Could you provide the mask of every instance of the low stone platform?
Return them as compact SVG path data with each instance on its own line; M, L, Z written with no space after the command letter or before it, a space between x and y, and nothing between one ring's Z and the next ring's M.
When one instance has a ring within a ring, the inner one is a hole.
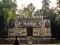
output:
M32 44L57 44L56 40L54 38L50 39L52 38L32 38ZM13 39L15 38L7 38L3 39L0 39L0 44L13 44ZM28 39L26 38L20 38L20 44L28 44Z

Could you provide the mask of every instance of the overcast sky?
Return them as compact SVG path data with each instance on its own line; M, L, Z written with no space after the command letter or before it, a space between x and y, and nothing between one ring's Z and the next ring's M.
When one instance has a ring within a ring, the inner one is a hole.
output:
M35 9L41 9L42 5L42 1L44 0L17 0L17 4L19 9L25 7L23 6L27 6L30 2L31 3L37 8ZM51 1L50 6L50 8L54 7L55 9L56 5L56 0L49 0Z

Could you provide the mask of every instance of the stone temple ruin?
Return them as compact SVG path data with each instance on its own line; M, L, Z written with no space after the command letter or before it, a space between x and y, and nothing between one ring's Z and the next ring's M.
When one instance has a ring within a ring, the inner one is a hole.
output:
M22 38L22 40L27 40L30 35L30 39L32 36L32 42L35 43L40 43L44 42L42 43L46 42L44 43L48 42L48 44L51 37L51 33L50 20L48 19L44 19L43 17L42 10L39 10L39 14L34 14L32 17L28 18L25 17L21 15L17 14L15 17L15 22L14 23L15 27L11 29L9 29L8 33L8 37L13 37L17 35L18 36L21 38ZM26 42L27 41L25 41L25 42ZM24 43L24 42L23 41L23 43Z

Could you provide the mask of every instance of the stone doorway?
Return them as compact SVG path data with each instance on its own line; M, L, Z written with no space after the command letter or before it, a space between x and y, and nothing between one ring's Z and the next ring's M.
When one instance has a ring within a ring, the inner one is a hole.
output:
M33 28L31 27L27 27L27 36L33 36Z

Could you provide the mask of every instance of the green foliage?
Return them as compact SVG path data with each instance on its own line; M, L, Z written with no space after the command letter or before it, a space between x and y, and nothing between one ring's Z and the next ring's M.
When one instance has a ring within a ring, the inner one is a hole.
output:
M59 7L60 9L60 0L57 0L57 7Z
M29 12L28 8L24 8L23 10L20 10L20 12L23 16L28 17L29 13Z
M5 21L6 21L7 25L9 24L11 19L12 19L12 10L4 8L3 11L4 9L4 13L3 13Z
M60 10L58 8L60 8L60 0L57 0L57 6L58 11L56 12L59 14L56 14L55 22L53 24L55 25L52 27L55 27L51 29L55 29L53 31L55 32L55 36L59 43L60 41ZM53 18L52 17L52 19L53 19Z
M58 10L58 12L56 20L57 25L60 25L60 10ZM60 8L60 0L57 0L57 8ZM60 28L60 27L59 26L59 28Z
M31 17L33 12L34 12L35 8L31 2L28 6L20 10L20 14L24 16L25 17Z
M3 0L3 2L6 6L8 4L9 6L12 2L12 0Z
M4 3L0 2L0 17L1 15L0 20L0 30L2 34L4 36L3 34L6 34L7 30L8 26L9 27L11 19L13 18L13 15L14 13L12 9L13 4L12 3L8 5L7 4L9 3L6 3L6 6ZM2 18L1 19L1 17L2 17Z
M42 9L47 10L45 9L49 9L49 3L52 1L48 0L43 0L42 2L43 4Z

